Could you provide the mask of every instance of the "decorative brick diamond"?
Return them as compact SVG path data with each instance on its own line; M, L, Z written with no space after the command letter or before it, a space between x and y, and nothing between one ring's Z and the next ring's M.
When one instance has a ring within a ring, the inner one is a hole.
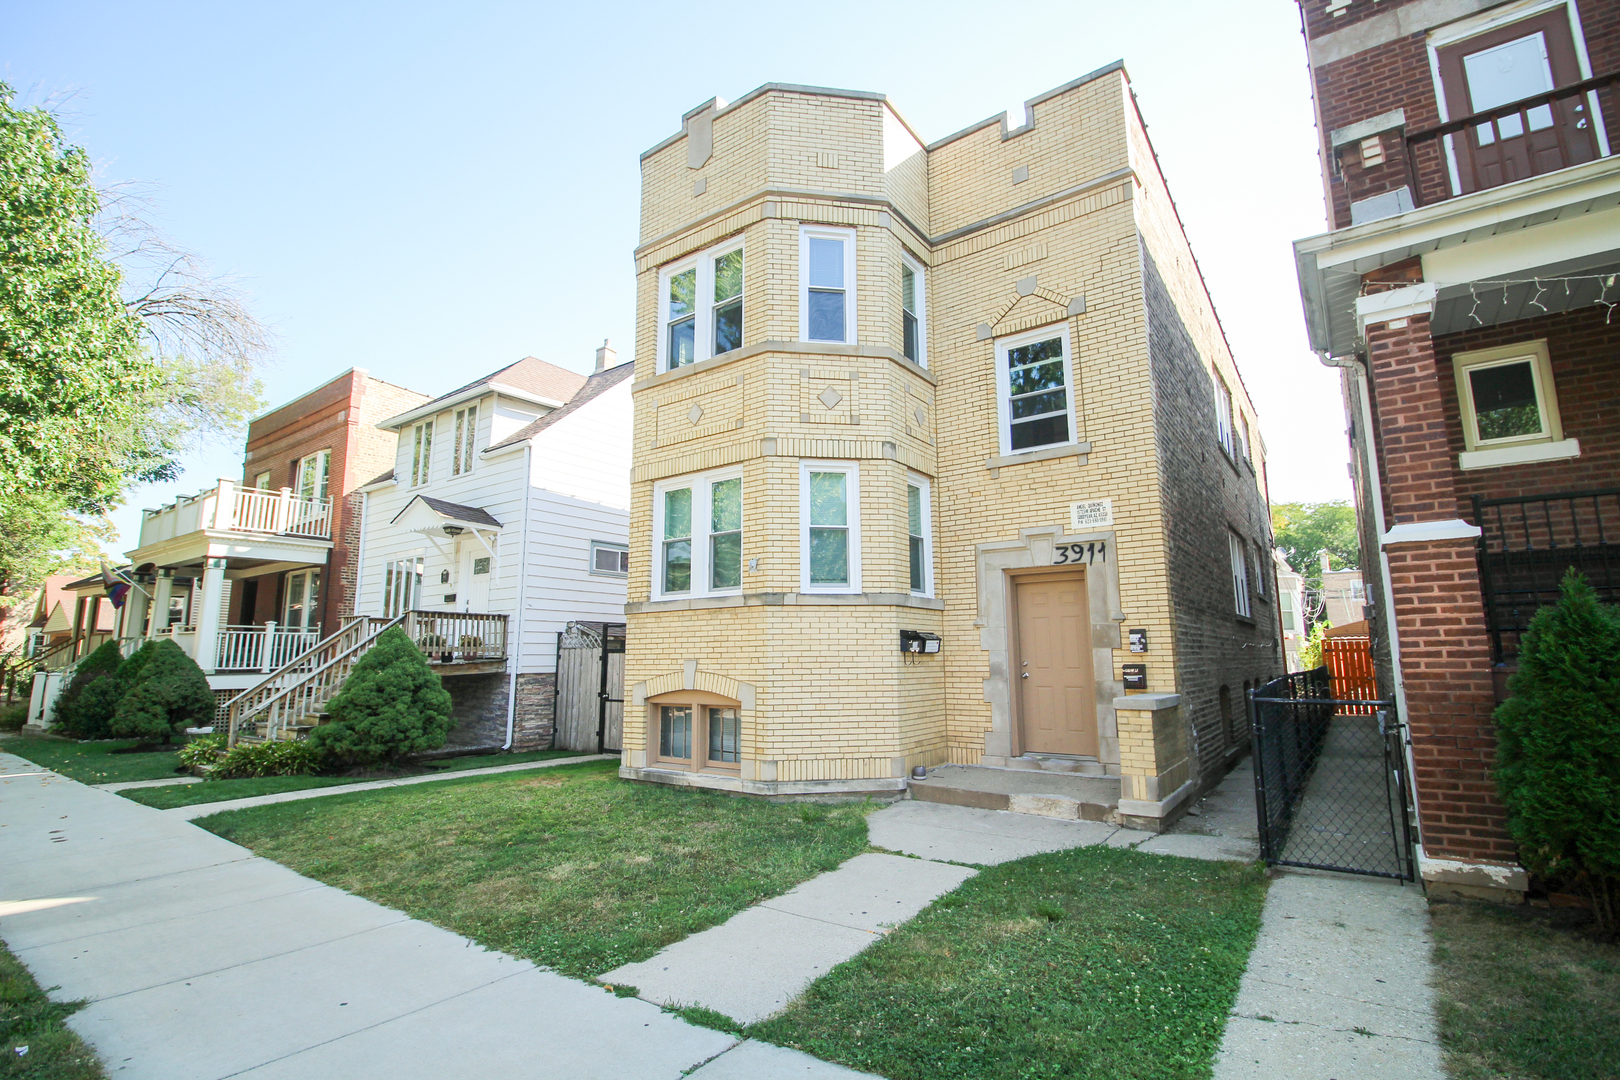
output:
M694 404L688 414L689 421L694 425L698 424L704 414L701 406Z
M834 408L844 399L833 387L827 387L818 396L818 400L820 400L829 411Z
M926 428L926 415L923 408L920 406L915 409L914 414L918 425Z

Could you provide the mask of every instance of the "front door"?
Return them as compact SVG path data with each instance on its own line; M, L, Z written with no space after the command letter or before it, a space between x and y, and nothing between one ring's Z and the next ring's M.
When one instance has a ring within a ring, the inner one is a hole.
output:
M290 630L316 629L320 622L319 609L320 569L311 569L292 572L285 579L282 624Z
M1098 751L1094 680L1091 655L1089 606L1083 571L1017 581L1015 595L1018 636L1016 666L1021 724L1022 752L1095 757Z
M464 612L479 613L489 613L490 582L492 577L493 559L483 543L475 539L469 541L463 537L460 576L459 605Z

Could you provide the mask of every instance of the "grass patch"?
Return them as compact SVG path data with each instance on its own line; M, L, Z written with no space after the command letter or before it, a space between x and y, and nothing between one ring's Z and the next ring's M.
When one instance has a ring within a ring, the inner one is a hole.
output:
M156 752L119 754L114 751L139 745L140 739L82 742L46 737L10 737L0 742L0 751L16 755L75 780L88 784L96 784L170 778L180 775L180 764L175 750Z
M574 977L588 977L650 956L664 946L720 923L751 904L775 896L863 851L866 844L865 805L843 805L807 822L802 807L618 780L615 760L221 812L196 823L292 869Z
M859 956L833 969L781 1015L749 1027L746 1034L896 1080L937 1080L950 1077L1087 1080L1207 1078L1258 929L1268 879L1256 866L1190 860L1093 846L1025 859L987 869Z
M324 776L286 776L211 780L203 783L128 790L119 793L124 797L151 807L163 809L239 799L278 793L361 783L371 780L428 774L448 773L535 761L580 756L576 751L536 751L510 754L468 756L435 762L433 767L412 767L394 770L379 770L363 775L334 777Z
M1620 1075L1620 945L1593 940L1561 920L1493 906L1437 903L1430 907L1434 937L1440 1038L1452 1080L1609 1080Z
M96 1056L63 1021L84 1006L84 1002L52 1002L23 965L4 947L0 945L0 1076L20 1080L106 1080L106 1075ZM27 1047L26 1054L18 1055L17 1049Z

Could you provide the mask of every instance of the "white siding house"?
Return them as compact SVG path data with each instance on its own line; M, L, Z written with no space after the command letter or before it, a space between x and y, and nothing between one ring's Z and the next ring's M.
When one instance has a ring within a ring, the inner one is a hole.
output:
M399 435L394 469L366 486L356 614L390 618L414 610L426 650L443 646L441 672L455 702L458 724L451 744L527 748L546 745L551 737L557 636L570 621L623 622L625 602L632 416L629 363L613 366L614 352L604 344L590 378L530 357L380 424Z

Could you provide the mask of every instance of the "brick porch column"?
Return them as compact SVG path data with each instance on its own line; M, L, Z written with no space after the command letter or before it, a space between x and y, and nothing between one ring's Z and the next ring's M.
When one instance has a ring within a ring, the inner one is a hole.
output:
M1481 896L1523 893L1525 882L1491 775L1495 754L1492 660L1475 549L1478 528L1461 519L1441 380L1451 376L1436 363L1430 328L1436 286L1423 284L1360 298L1356 308L1367 349L1369 374L1377 410L1376 436L1388 528L1381 541L1392 579L1391 624L1396 633L1412 749L1424 878L1431 888Z

